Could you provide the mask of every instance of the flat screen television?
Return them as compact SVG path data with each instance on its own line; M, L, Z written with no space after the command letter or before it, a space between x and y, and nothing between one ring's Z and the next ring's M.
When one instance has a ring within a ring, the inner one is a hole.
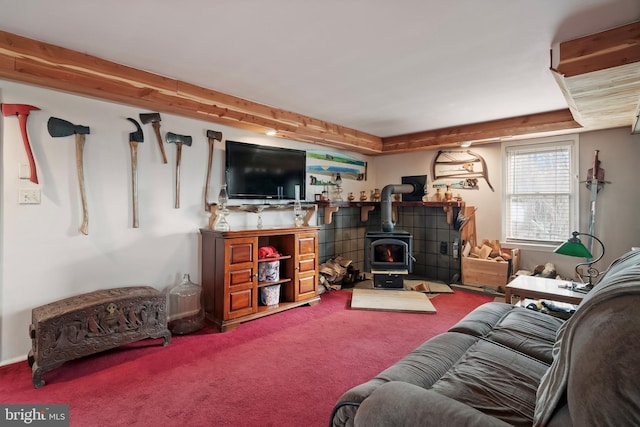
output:
M295 200L295 186L300 185L300 199L305 201L306 157L306 151L293 149L260 145L227 140L225 147L225 177L229 198L245 199Z

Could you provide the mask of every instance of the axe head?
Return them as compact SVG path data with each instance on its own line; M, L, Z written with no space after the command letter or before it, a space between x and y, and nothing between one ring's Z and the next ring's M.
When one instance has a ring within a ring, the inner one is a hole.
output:
M18 115L28 115L30 111L35 110L41 110L37 107L25 104L9 104L3 103L1 107L2 108L2 112L4 116Z
M49 133L52 137L62 137L69 136L75 134L90 134L90 128L85 126L75 125L65 120L54 117L50 117L48 121L47 126Z
M167 132L166 137L167 144L168 143L183 144L189 146L193 145L192 144L192 137L190 136L181 135L170 132Z
M147 124L151 123L160 122L161 118L159 113L155 112L156 113L140 113L139 116L143 124Z
M223 140L222 139L222 132L210 130L207 130L207 138L219 141Z
M127 118L127 120L131 121L136 126L137 130L134 132L129 133L129 141L133 141L141 143L145 142L144 141L144 137L143 132L140 126L136 120L132 118Z

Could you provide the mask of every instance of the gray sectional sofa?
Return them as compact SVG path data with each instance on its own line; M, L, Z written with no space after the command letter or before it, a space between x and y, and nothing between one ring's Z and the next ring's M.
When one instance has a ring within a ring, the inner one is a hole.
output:
M487 303L474 310L448 331L427 341L405 357L370 380L347 391L338 401L331 416L332 426L581 426L640 426L640 250L630 252L615 260L601 280L585 298L571 318L567 322L543 313L496 302Z

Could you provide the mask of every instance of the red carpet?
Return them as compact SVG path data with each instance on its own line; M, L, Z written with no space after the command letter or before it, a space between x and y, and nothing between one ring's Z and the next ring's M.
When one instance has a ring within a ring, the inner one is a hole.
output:
M62 403L70 405L71 426L270 426L326 426L334 403L344 391L371 378L430 337L446 330L473 308L494 298L462 291L438 296L432 300L438 314L418 314L354 310L349 309L351 294L343 290L322 295L322 303L314 307L302 307L243 324L235 330L223 334L208 330L189 336L174 336L168 347L159 346L161 340L145 341L65 364L61 367L44 374L45 387L35 390L32 385L30 369L26 361L0 368L0 402L17 404L36 403Z

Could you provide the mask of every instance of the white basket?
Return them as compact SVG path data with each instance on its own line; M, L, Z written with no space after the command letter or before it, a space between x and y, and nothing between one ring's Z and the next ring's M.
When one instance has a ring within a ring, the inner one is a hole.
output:
M260 293L261 303L268 306L275 305L279 304L280 294L280 285L275 285L267 286L260 288Z
M279 261L264 261L258 263L258 281L263 282L277 282L279 279Z

